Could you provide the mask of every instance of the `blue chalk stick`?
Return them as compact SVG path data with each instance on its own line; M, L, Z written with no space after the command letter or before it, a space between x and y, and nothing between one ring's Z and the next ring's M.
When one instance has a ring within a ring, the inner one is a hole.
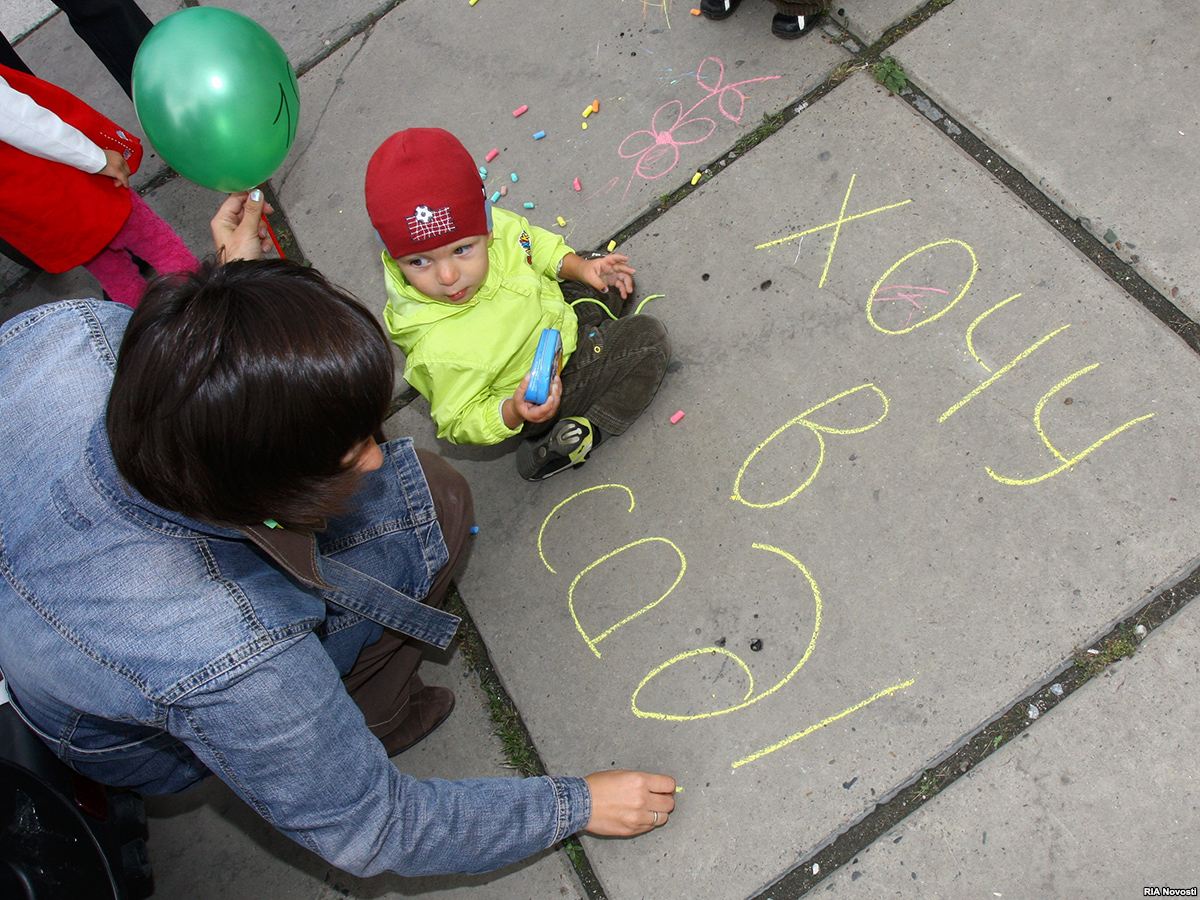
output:
M471 535L475 535L479 533L480 529L478 525L474 525L470 527L469 532Z
M500 192L497 190L492 194L490 199L493 204L497 203L501 196Z
M534 140L540 140L544 138L546 134L545 130L540 130L542 131L535 132L532 136Z
M514 183L518 182L518 177L517 173L513 172L510 175L510 180Z
M488 171L486 167L480 166L479 171L480 176L485 179L488 177Z

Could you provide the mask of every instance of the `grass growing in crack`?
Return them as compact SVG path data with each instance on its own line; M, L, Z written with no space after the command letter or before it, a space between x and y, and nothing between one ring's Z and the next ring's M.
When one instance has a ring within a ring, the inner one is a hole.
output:
M1074 663L1084 678L1090 678L1098 674L1114 662L1132 656L1137 648L1137 642L1132 629L1124 628L1097 647L1098 653L1089 653L1085 650L1078 650L1073 655Z
M872 73L876 81L893 93L898 93L904 90L908 82L907 76L899 62L891 57L885 57L871 67Z
M468 667L478 676L487 701L493 732L500 740L506 765L526 776L545 774L517 711L503 690L491 666L479 635L470 623L456 586L448 592L446 605L448 610L464 619L459 636L459 646Z
M751 131L739 138L734 144L733 151L739 155L756 145L779 129L785 122L784 112L764 113L762 122Z

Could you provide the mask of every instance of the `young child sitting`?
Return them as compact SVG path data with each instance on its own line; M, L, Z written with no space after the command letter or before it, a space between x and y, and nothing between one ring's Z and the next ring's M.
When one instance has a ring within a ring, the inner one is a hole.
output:
M649 405L665 373L671 350L664 325L647 315L616 318L633 289L633 270L620 253L585 259L574 253L559 236L531 225L523 216L488 204L474 160L456 137L441 129L415 128L393 134L375 151L367 168L365 190L367 211L386 249L382 255L388 299L383 318L393 339L406 354L405 377L429 402L439 436L455 443L495 444L522 432L528 438L517 447L517 470L527 480L540 480L581 462L606 438L623 433ZM540 334L546 327L560 330L564 365L543 405L534 405L524 398ZM576 309L566 302L559 280L575 280Z

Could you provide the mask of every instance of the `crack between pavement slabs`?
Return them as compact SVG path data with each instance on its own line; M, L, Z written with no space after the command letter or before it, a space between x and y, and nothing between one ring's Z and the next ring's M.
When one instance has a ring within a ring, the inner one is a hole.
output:
M1190 562L1186 574L1150 592L1147 597L1097 639L1065 660L1036 686L979 727L958 739L943 755L904 781L901 785L880 799L868 813L828 836L792 869L753 895L754 900L788 900L805 895L841 867L853 862L878 839L887 835L900 822L1013 739L1027 736L1034 723L1093 679L1108 676L1118 661L1132 655L1147 637L1200 595L1200 562ZM1031 706L1038 710L1036 719L1029 716Z
M529 732L515 704L500 680L482 636L460 594L457 583L453 583L447 596L446 609L462 619L458 634L459 646L468 669L476 675L486 696L494 734L500 739L507 766L524 776L543 776L548 774ZM606 900L607 896L578 838L573 836L562 842L562 849L575 873L585 896L590 900Z

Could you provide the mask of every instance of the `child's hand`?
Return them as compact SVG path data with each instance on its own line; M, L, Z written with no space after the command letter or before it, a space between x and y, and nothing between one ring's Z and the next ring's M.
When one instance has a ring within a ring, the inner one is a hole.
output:
M127 162L121 153L111 149L103 149L106 160L106 166L95 174L112 178L117 187L129 188L130 170Z
M552 377L547 401L539 406L524 400L530 377L527 373L517 388L513 396L505 401L503 414L507 427L516 428L521 422L540 423L551 420L557 415L562 391L561 377L557 373Z
M609 286L616 286L622 299L626 299L633 290L634 282L632 277L636 270L628 264L629 260L627 256L620 254L610 254L601 258L583 260L579 280L602 292L607 292Z

